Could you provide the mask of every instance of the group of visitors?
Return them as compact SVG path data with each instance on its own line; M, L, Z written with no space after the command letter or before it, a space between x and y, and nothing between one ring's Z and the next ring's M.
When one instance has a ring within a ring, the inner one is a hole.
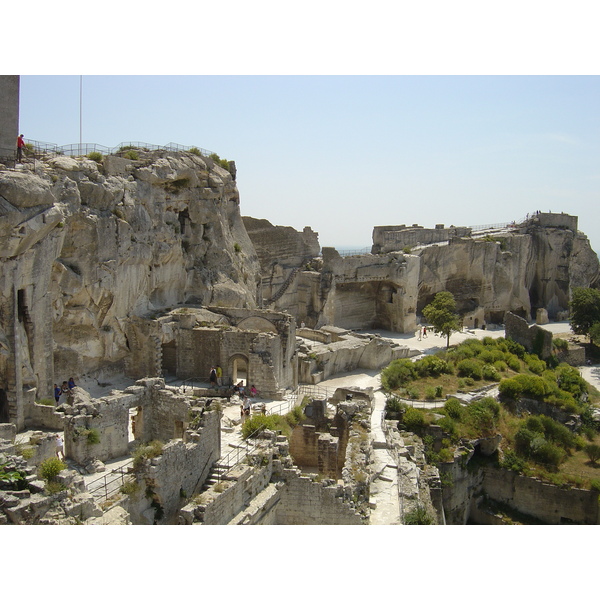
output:
M218 365L211 367L209 375L209 383L211 388L218 387L222 387L222 368Z
M61 396L65 395L68 401L72 398L73 394L73 389L76 385L72 376L68 381L63 381L61 388L56 384L54 384L54 396L57 407L60 401Z

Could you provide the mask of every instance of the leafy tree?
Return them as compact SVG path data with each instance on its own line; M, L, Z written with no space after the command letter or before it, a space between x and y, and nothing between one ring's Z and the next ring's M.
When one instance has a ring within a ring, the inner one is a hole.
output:
M435 296L432 302L423 309L423 314L429 323L433 326L435 333L439 333L447 338L447 349L449 346L449 339L453 331L461 331L462 327L458 314L456 312L456 303L453 294L449 292L438 292Z
M599 346L600 346L600 322L593 324L589 330L588 334L591 341L594 345Z
M571 315L570 316L571 327L574 333L578 334L589 335L590 331L594 324L600 323L600 291L592 288L574 288L572 294L572 298L570 302Z

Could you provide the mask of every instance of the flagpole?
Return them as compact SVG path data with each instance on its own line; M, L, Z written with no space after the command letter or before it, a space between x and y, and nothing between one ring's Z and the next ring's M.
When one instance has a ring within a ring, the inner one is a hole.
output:
M80 131L79 142L79 153L81 156L82 152L82 79L83 75L80 75L80 122L79 127Z

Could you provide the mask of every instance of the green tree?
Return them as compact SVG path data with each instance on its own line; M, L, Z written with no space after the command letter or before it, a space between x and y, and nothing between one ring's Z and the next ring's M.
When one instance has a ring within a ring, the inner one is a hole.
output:
M572 298L570 302L571 315L570 316L571 327L574 333L578 334L589 335L591 329L593 325L600 322L600 290L589 288L574 288L572 294Z
M594 345L599 346L600 346L600 322L598 322L593 324L590 328L588 333L590 340Z
M456 312L456 303L453 294L449 292L438 292L435 296L432 302L423 309L423 314L426 319L433 327L435 332L441 334L447 338L447 349L449 346L450 335L454 331L461 331L462 327L458 314Z

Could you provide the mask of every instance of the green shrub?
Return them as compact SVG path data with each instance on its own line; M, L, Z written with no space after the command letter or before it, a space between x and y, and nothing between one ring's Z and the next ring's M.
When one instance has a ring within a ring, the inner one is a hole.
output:
M417 374L414 363L409 359L398 359L391 362L381 373L381 380L383 388L387 390L392 390L397 389L403 386L407 383L415 379Z
M497 424L499 413L499 406L496 401L490 398L484 398L484 399L468 404L465 410L466 414L466 418L471 426L475 429L477 434L483 437L493 435L496 431Z
M418 376L423 377L436 377L444 373L452 373L453 371L452 366L446 361L434 355L428 355L423 358L413 363Z
M537 375L541 375L546 368L546 363L537 356L532 354L525 354L524 359L528 367L531 372Z
M135 150L127 150L123 155L124 158L131 160L138 160L139 157L139 153Z
M430 386L425 389L424 393L425 399L431 400L436 398L436 391L435 387L431 386Z
M498 360L493 363L494 368L499 372L506 372L508 368L508 363L503 360Z
M480 380L482 377L482 371L481 364L477 360L473 359L462 359L457 365L457 371L459 376L463 377L467 377L471 378L475 380Z
M442 448L439 453L438 456L438 461L441 462L453 462L454 460L454 455L452 451L448 448Z
M556 469L566 457L565 451L550 442L537 438L532 442L531 455L532 459L539 463Z
M391 397L386 400L385 411L389 413L400 413L404 411L407 407L406 403L402 402L397 397Z
M56 478L61 471L67 468L66 464L56 457L52 457L45 460L39 465L38 472L41 478L45 480L47 483L55 481Z
M504 396L515 400L520 398L523 392L523 387L519 380L514 377L513 378L505 379L501 381L498 388L500 393Z
M501 381L501 376L494 366L488 364L484 364L482 368L482 376L484 380L489 381Z
M569 345L567 341L568 340L566 340L562 338L553 338L553 346L558 350L563 351L568 350Z
M596 479L592 479L590 482L590 489L595 491L600 492L600 480Z
M409 406L404 414L402 421L407 430L417 432L425 425L425 418L423 412L418 409Z
M133 468L139 468L146 460L161 456L163 449L163 443L158 440L154 440L146 444L142 444L136 448L133 454Z
M457 421L461 421L464 413L464 409L460 402L457 398L449 398L444 404L444 408L447 415L452 419Z
M522 459L518 457L514 450L509 449L504 452L503 458L500 462L500 467L508 469L520 473L522 473L525 469L525 463Z
M407 513L404 517L404 525L430 525L434 522L432 517L428 513L425 507L421 505L419 505Z
M277 430L276 422L274 418L275 415L268 415L256 414L258 415L253 415L245 421L242 427L242 437L245 439L264 429Z
M585 452L589 459L594 465L600 458L600 445L594 443L590 443L585 446Z
M521 363L519 359L515 356L513 355L509 355L506 359L506 363L510 369L518 373L521 369Z
M191 147L193 148L190 148L189 152L197 156L201 156L202 154L200 150L196 147Z
M515 355L519 358L523 359L525 355L526 351L525 347L520 344L509 338L507 338L504 340L506 348L511 354Z
M560 389L568 392L574 396L579 397L588 391L588 387L586 382L582 377L578 369L562 362L555 370L555 375L557 384Z
M101 163L103 158L102 154L99 152L93 151L95 152L90 152L86 157L98 163Z
M420 398L420 393L418 389L416 388L412 387L406 390L407 394L410 399L416 400Z
M443 396L443 386L439 385L435 387L435 397L438 398L442 398Z
M457 426L455 420L447 416L437 420L436 424L453 439L457 436Z

